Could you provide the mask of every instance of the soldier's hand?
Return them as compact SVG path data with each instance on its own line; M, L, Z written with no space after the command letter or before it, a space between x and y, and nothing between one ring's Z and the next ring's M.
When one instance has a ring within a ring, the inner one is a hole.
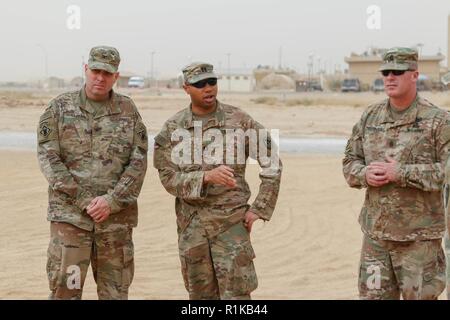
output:
M399 177L398 176L398 162L395 160L389 157L387 157L387 162L374 162L367 166L373 170L380 170L384 171L384 175L383 173L384 178L390 182L397 182Z
M222 165L218 167L209 171L206 171L204 175L204 183L207 184L218 184L226 186L232 188L236 187L236 181L234 177L234 170L228 166Z
M91 202L86 209L88 214L89 214L96 223L100 223L104 221L109 217L111 210L107 201L103 197L99 196L95 198L91 201Z
M246 212L244 218L244 225L249 233L251 232L253 223L260 218L259 217L259 216L251 211L250 210Z
M370 164L367 168L365 176L366 176L366 181L370 186L375 187L379 187L389 183L389 181L386 176L386 172L384 169L377 166L370 166L373 164Z

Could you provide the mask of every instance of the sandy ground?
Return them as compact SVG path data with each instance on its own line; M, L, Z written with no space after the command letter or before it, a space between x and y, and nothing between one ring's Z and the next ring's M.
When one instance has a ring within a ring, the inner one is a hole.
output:
M256 254L255 264L259 279L259 287L252 296L257 299L357 299L357 272L361 237L361 232L357 223L357 217L364 193L347 187L341 173L340 157L330 156L303 156L283 155L284 173L277 208L270 222L257 221L252 232L252 240ZM1 151L0 188L0 201L3 211L0 238L0 254L3 262L0 271L0 299L44 299L49 294L45 271L46 253L49 237L49 223L45 220L47 207L46 181L39 170L35 154L31 152ZM173 197L166 193L162 187L154 169L149 168L140 199L140 222L134 233L136 273L130 292L130 299L187 299L187 294L183 286L177 248L177 240ZM84 298L96 299L95 284L90 271L85 286ZM253 191L259 184L257 165L250 165L247 176Z

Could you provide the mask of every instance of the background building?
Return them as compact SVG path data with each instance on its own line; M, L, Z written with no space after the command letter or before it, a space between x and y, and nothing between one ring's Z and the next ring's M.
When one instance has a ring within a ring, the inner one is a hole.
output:
M269 66L262 66L260 65L252 71L255 79L255 90L295 90L296 86L295 81L299 76L294 70L287 68L273 68Z
M119 88L127 88L128 86L129 79L134 76L138 76L135 73L127 71L120 71L119 76L118 80L117 78L116 86Z
M382 56L386 49L371 48L369 52L365 52L361 54L352 53L349 57L345 57L345 61L348 65L347 78L358 78L362 84L366 89L372 85L374 80L381 77L378 69L382 60ZM440 53L430 56L425 56L419 55L419 63L418 61L419 72L422 78L426 78L429 82L439 83L445 73L450 71L450 14L448 17L448 26L447 41L448 45L447 50L447 66L442 66L441 63L446 57Z
M254 91L255 87L255 79L253 75L252 70L242 69L233 69L229 70L217 70L219 90L224 92L228 91L233 92L249 92Z
M359 55L352 53L351 57L346 57L345 60L349 65L348 72L348 78L358 78L363 85L370 86L374 80L381 77L378 68L380 67L382 60L382 54L385 50L381 49L377 49L376 52L366 53ZM441 54L433 56L419 56L419 60L418 64L420 73L433 81L439 81L441 74L441 68L440 63L445 57Z

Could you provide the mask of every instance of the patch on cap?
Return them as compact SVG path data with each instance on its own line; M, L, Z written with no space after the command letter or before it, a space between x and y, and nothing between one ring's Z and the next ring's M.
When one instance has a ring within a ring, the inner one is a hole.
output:
M92 48L89 55L88 67L91 69L99 69L104 70L111 73L116 73L118 69L120 62L120 56L118 50L112 47L106 46L98 46Z
M400 70L405 71L409 70L414 71L412 70L417 70L418 66L417 62L418 60L418 54L417 50L411 48L401 47L395 47L386 51L383 56L383 63L379 69L379 71L388 70Z
M201 62L195 62L183 68L183 70L182 70L185 83L191 84L206 79L210 78L214 78L217 79L217 75L213 72L213 65L207 63Z

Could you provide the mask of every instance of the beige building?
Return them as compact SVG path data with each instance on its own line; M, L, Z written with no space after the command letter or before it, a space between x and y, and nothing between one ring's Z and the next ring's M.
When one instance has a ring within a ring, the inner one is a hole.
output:
M64 88L65 87L65 83L64 79L52 76L47 79L46 80L44 83L44 87L50 89Z
M380 72L378 70L381 64L382 60L380 55L359 55L353 54L349 57L345 57L345 61L349 64L348 73L348 78L358 78L362 84L366 86L366 87L371 85L376 78L381 78ZM437 55L433 56L425 56L419 57L419 72L434 81L439 81L441 68L440 63L445 57L442 55Z
M246 73L224 73L226 74L218 73L218 84L220 91L239 92L249 92L254 91L255 85L255 80L252 74Z

